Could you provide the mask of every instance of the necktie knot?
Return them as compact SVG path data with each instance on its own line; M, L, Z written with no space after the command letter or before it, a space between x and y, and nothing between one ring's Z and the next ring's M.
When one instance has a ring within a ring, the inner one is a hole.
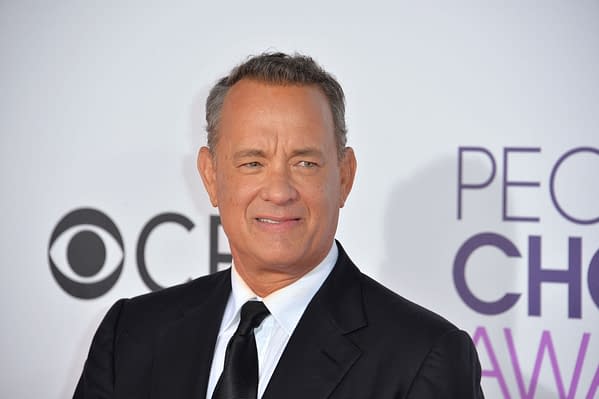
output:
M237 331L239 335L244 336L248 334L252 330L261 324L264 319L270 312L266 307L263 302L259 301L247 301L242 307L240 313L240 322Z

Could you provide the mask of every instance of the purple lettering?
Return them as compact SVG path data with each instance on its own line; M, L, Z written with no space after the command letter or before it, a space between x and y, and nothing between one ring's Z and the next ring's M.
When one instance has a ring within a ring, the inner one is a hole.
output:
M586 399L593 399L595 398L595 394L597 391L599 387L599 366L598 366L594 375L591 385L587 394Z
M597 307L599 308L599 250L593 255L593 256L590 262L588 271L587 280L589 291L592 299Z
M539 222L540 218L539 217L523 216L511 216L507 214L508 204L507 192L509 186L530 187L540 187L540 182L520 181L510 181L508 178L508 154L511 152L540 152L541 148L533 148L513 147L515 148L505 147L503 154L503 173L502 196L502 215L504 221L518 221Z
M458 178L457 201L457 219L461 221L462 215L462 189L479 189L488 186L495 177L496 170L496 166L494 158L490 151L482 147L458 147ZM490 176L484 182L478 183L463 183L463 153L468 151L471 152L477 152L485 154L491 162L492 167Z
M505 237L495 233L487 232L489 233L480 233L467 240L459 249L454 260L453 275L454 282L457 292L465 303L472 309L479 313L492 315L502 313L508 310L518 301L520 294L512 293L507 293L499 300L492 302L483 301L475 296L469 288L466 282L465 275L466 264L469 257L477 248L484 246L493 246L500 249L503 253L509 257L521 257L520 253L515 245Z
M558 160L554 166L551 172L550 179L550 193L552 201L555 207L562 216L568 220L574 223L581 224L593 224L599 222L599 216L593 219L579 219L572 216L564 210L558 201L555 191L555 178L557 171L561 165L566 159L575 154L582 152L590 152L599 155L599 149L591 147L580 147L571 150L562 155Z
M549 331L543 331L532 374L528 390L527 391L510 329L505 328L504 333L520 394L522 398L534 398L543 359L545 352L548 354L556 383L558 391L560 397L568 399L575 398L576 392L590 337L590 333L584 333L580 345L573 375L567 394L566 394L554 346Z
M484 377L496 378L505 399L509 399L511 398L504 378L486 330L484 327L477 327L473 336L473 342L479 352L478 343L481 338L492 367L490 370L482 369L481 376Z
M529 236L529 281L528 285L529 291L529 315L534 316L541 316L541 283L545 282L560 283L568 284L568 318L581 318L581 238L577 237L569 237L568 266L568 270L553 270L543 269L541 265L541 236Z

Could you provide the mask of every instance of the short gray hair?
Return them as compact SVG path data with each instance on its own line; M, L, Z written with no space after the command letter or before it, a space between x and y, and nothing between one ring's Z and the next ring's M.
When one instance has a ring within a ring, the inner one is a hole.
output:
M211 90L206 102L207 146L213 153L218 139L218 128L223 102L230 88L236 83L243 79L250 79L277 85L314 85L320 88L328 100L332 112L335 137L339 158L343 157L346 146L345 99L342 87L332 75L327 72L310 57L299 54L288 55L280 52L274 53L264 53L260 55L251 57L233 69L228 76L221 78Z

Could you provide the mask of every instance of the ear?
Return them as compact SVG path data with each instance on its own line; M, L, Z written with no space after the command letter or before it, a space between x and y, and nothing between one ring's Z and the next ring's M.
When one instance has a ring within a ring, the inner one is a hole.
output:
M340 161L341 194L339 207L341 208L343 207L350 192L352 188L355 176L357 165L357 161L353 149L350 147L346 147L343 157Z
M214 158L210 150L205 146L200 148L197 159L197 167L202 180L211 202L212 206L216 207L218 206L216 184L216 167Z

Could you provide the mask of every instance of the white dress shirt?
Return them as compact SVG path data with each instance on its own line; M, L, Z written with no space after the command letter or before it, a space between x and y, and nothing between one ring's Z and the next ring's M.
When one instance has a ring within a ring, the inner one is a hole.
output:
M228 342L236 330L240 320L240 310L244 303L250 300L259 300L263 301L270 313L254 331L257 347L259 376L257 397L261 398L292 333L297 325L308 304L331 272L337 260L338 254L337 245L333 243L331 250L321 263L308 273L295 282L272 293L264 298L260 298L250 289L237 272L233 263L231 270L231 283L232 289L224 313L216 343L207 389L207 398L211 398L216 385L223 369L226 347Z

